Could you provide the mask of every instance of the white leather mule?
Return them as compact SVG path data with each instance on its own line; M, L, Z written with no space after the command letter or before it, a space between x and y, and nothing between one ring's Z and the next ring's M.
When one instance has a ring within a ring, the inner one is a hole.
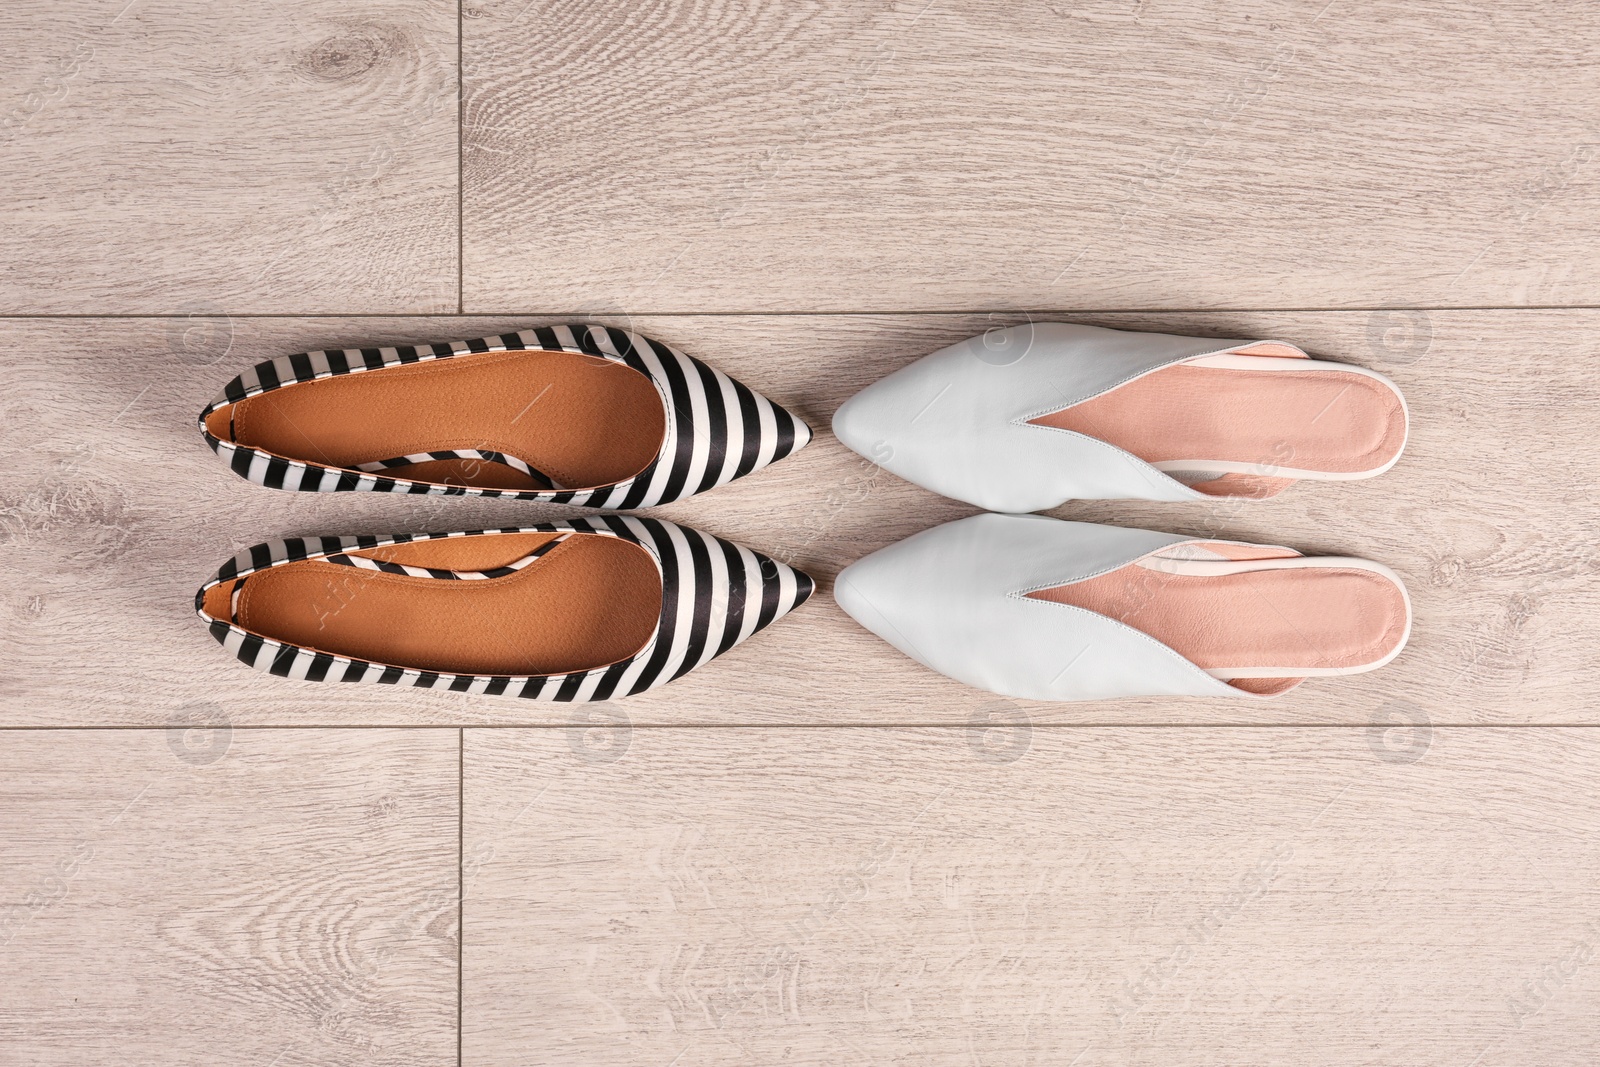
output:
M835 434L844 444L892 472L930 490L994 511L1027 512L1049 509L1071 499L1137 498L1170 501L1272 497L1296 479L1344 480L1374 477L1395 464L1406 442L1408 421L1404 400L1392 381L1364 368L1318 360L1284 342L1225 340L1122 331L1064 323L1038 323L998 330L937 351L872 384L842 405L832 420Z
M1409 635L1412 615L1406 590L1395 572L1371 561L1339 557L1306 557L1291 549L1027 516L984 514L939 526L868 556L844 569L835 583L835 600L858 622L915 660L958 681L1007 696L1054 701L1150 696L1265 697L1285 692L1307 678L1353 674L1378 669L1399 654Z

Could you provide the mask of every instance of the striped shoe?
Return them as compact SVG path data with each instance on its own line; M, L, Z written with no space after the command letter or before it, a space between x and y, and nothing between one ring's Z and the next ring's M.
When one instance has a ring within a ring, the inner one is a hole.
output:
M640 693L675 679L735 646L806 601L815 587L810 576L756 552L693 529L646 517L605 515L510 529L409 535L292 539L253 546L228 562L197 592L195 608L215 639L242 662L279 676L313 681L340 680L556 701L598 701Z
M619 329L581 324L546 327L456 343L310 352L262 362L232 380L199 416L205 441L237 474L269 488L319 492L359 490L431 495L478 495L627 510L676 501L733 480L794 453L812 438L807 425L782 407L707 365L656 341Z

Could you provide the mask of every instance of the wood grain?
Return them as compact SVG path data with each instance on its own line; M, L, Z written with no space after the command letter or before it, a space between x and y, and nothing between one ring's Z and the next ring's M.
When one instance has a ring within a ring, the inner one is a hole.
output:
M638 730L619 755L572 731L469 731L463 848L480 863L464 892L464 1063L745 1065L750 1063L1097 1064L1588 1064L1597 1045L1595 927L1600 736L1589 730L1436 729L1411 738L1398 757L1358 729L1034 728L994 742L962 730Z
M283 320L244 318L173 335L171 323L133 320L12 322L13 356L0 369L0 642L0 723L14 725L159 725L188 700L216 700L236 725L569 723L573 706L275 679L227 660L192 616L192 590L236 549L276 536L478 528L536 521L570 511L513 502L279 493L238 480L201 443L191 418L227 377L260 358L317 347L458 338L534 324L540 319ZM1298 485L1277 500L1253 504L1074 503L1055 515L1365 556L1397 568L1413 592L1417 619L1410 647L1389 668L1357 678L1314 681L1275 702L1149 701L1025 706L1033 721L1121 723L1366 723L1398 712L1438 723L1583 723L1600 721L1600 595L1595 584L1600 452L1591 427L1600 394L1600 312L1425 312L1401 323L1385 313L1210 313L1096 317L1099 324L1300 341L1317 355L1369 365L1394 376L1409 398L1415 427L1407 454L1390 474L1364 483ZM990 696L933 675L858 627L825 594L833 574L859 556L972 509L901 482L844 449L824 430L834 407L857 389L919 355L1013 316L924 316L611 318L686 349L799 411L822 433L804 452L753 477L657 512L776 554L823 578L824 593L772 630L673 685L617 705L634 723L962 723L988 705Z
M464 39L465 310L886 311L1043 307L1072 309L1453 306L1600 303L1600 269L1590 254L1600 209L1593 108L1600 72L1586 57L1589 25L1581 9L1522 0L1503 4L1254 0L1063 0L709 1L693 5L616 5L594 0L467 0Z
M0 1064L650 1064L1271 1064L1586 1065L1594 1061L1600 758L1600 725L1599 263L1600 184L1588 13L1573 5L1239 0L704 0L686 5L560 0L288 0L226 8L190 0L32 0L0 8L0 316L0 534ZM706 359L808 418L818 440L794 459L658 514L747 543L817 574L822 593L782 624L669 687L622 703L574 706L274 679L227 659L192 616L193 588L238 548L277 536L442 530L537 522L573 511L509 502L273 493L234 478L199 441L194 413L250 363L305 349L457 339L579 317L642 331ZM1282 339L1390 374L1408 395L1414 430L1405 459L1376 482L1301 486L1266 504L1073 503L1055 515L1372 557L1404 575L1417 610L1410 648L1382 672L1307 685L1279 702L1149 701L1048 705L998 699L927 672L855 625L827 596L832 577L859 556L973 509L914 488L846 451L825 429L846 396L928 351L993 327L1062 317L1115 327Z
M335 5L306 0L218 8L196 0L61 0L7 5L0 13L0 69L6 86L0 124L0 198L7 224L0 232L0 310L37 313L376 312L456 310L457 300L457 9L453 0L356 0Z
M37 1065L144 1064L439 1064L455 1062L458 883L458 740L455 731L234 731L214 728L216 706L189 708L187 728L168 730L10 732L0 750L0 818L6 844L0 895L0 1063Z

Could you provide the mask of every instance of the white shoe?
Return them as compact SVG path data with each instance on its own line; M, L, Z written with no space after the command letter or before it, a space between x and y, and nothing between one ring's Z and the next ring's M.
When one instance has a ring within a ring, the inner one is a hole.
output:
M843 570L835 584L835 600L862 625L922 664L972 686L1013 697L1057 701L1147 696L1269 697L1289 690L1305 678L1363 673L1385 665L1401 651L1410 633L1411 613L1407 593L1395 572L1370 561L1339 557L1304 557L1295 550L1028 516L984 514L936 527L866 557Z
M1309 359L1299 348L1281 342L1222 340L1123 331L1063 323L1038 323L994 331L935 352L869 386L842 405L833 418L833 431L844 444L899 476L928 489L993 511L1022 513L1053 508L1070 499L1133 498L1180 501L1227 497L1263 498L1275 495L1296 479L1344 480L1374 477L1395 464L1406 442L1408 418L1404 400L1391 380L1360 367Z

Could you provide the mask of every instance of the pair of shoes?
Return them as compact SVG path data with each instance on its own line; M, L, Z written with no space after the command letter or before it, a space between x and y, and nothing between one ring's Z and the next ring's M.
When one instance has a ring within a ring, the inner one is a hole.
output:
M603 700L653 689L720 655L804 603L816 588L811 576L759 553L703 532L654 518L604 514L525 527L382 537L297 538L255 545L225 564L196 594L195 608L217 642L250 666L295 679L365 682L563 701ZM665 345L616 329L573 324L451 344L311 352L260 363L230 382L198 419L206 442L239 476L277 489L501 497L613 509L634 509L680 500L749 474L797 451L812 438L804 421L728 376Z
M923 532L846 567L835 584L834 598L856 621L907 655L944 675L1003 695L1053 701L1175 695L1263 697L1282 694L1306 678L1374 671L1398 655L1410 634L1411 612L1407 591L1394 571L1364 559L1304 556L1294 549L1008 514L984 514ZM1352 480L1380 475L1398 460L1409 432L1406 404L1392 381L1363 368L1315 360L1285 342L1224 341L1049 323L996 331L941 350L867 387L837 410L835 435L855 451L913 483L996 512L1033 512L1073 499L1254 500L1275 496L1295 480Z
M254 546L227 563L196 594L196 609L216 639L247 664L291 678L371 682L566 701L602 700L649 690L709 661L804 603L816 586L807 574L739 545L652 517L606 515L525 527L415 535L303 538ZM233 380L199 416L205 441L242 477L276 489L505 497L631 510L681 499L753 472L802 448L812 436L803 421L723 374L662 344L616 329L567 325L453 344L299 354L260 364ZM1057 701L1147 695L1276 696L1305 678L1372 671L1398 655L1410 631L1410 602L1395 573L1368 560L1303 556L1292 549L991 513L932 529L850 565L840 576L834 596L850 615L908 655L949 676L1001 694ZM833 427L843 443L909 481L997 512L1031 512L1077 498L1264 499L1298 479L1370 478L1395 464L1407 438L1406 405L1391 381L1364 369L1313 360L1284 342L1221 341L1044 323L994 332L939 351L867 388L839 409Z

